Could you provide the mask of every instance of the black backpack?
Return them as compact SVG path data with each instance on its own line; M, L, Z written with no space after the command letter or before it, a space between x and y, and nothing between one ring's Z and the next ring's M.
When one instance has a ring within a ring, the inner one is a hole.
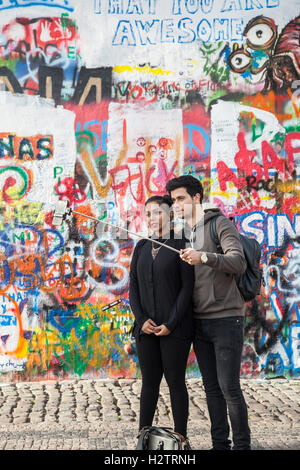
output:
M260 292L262 280L262 270L260 269L261 249L260 245L254 238L250 238L244 235L239 234L240 240L242 244L247 265L245 272L241 275L237 274L234 276L239 290L246 302L253 300ZM210 234L212 239L216 244L218 253L223 253L216 230L216 218L219 216L216 216L210 220ZM234 223L234 218L229 219Z

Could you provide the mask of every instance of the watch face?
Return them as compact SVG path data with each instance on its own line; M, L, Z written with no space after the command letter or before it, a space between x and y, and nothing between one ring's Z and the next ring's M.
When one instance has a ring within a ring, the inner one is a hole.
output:
M206 263L208 259L206 253L203 253L201 256L201 261L204 263Z

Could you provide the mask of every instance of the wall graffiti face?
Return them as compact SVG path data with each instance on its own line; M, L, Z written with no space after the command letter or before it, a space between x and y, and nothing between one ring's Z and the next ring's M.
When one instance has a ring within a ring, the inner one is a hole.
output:
M236 46L228 58L228 62L233 72L242 74L248 71L253 75L263 72L265 79L264 90L286 88L291 87L294 82L299 78L299 50L298 43L300 31L300 17L298 16L285 26L279 36L278 34L277 27L273 18L261 17L255 18L248 23L243 33L246 38L247 49ZM255 54L257 51L261 54L265 54L266 59L262 65L254 68ZM249 52L248 48L253 49L253 55Z
M136 238L76 214L58 226L51 224L55 201L64 200L76 211L139 233L146 233L144 203L149 196L164 194L167 181L181 174L192 174L203 183L205 207L219 207L228 217L233 216L241 233L256 238L262 248L263 283L260 295L247 305L241 376L250 377L300 377L300 287L299 283L300 233L300 196L299 175L300 153L300 85L299 10L287 0L194 1L172 0L30 1L20 1L2 2L0 8L0 378L16 380L75 377L133 377L139 374L135 344L130 335L133 319L128 300L129 268ZM187 370L188 378L199 375L194 353L190 352Z

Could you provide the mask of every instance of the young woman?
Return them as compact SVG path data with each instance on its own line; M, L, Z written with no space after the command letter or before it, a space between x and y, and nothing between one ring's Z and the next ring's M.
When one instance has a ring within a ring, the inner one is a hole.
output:
M147 240L140 240L137 244L133 254L130 271L130 286L129 297L131 308L135 318L133 332L136 342L137 352L142 375L142 387L140 401L140 430L146 426L151 426L157 404L161 379L164 373L170 391L171 403L174 422L174 431L186 438L188 411L188 395L185 380L186 365L191 345L192 329L193 324L192 297L194 281L194 269L182 260L177 253ZM170 226L170 210L172 201L168 195L151 197L145 204L147 225L152 234L151 238L156 239L162 243L173 247L179 250L185 248L185 240L183 235L179 238L174 236L174 232Z

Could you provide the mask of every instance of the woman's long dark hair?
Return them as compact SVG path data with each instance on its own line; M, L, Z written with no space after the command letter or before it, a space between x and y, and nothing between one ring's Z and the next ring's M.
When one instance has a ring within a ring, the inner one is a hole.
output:
M171 198L168 194L164 194L166 195L160 196L158 195L150 197L145 203L145 207L148 203L153 202L157 203L160 206L165 203L166 204L170 207L171 207L173 203Z

